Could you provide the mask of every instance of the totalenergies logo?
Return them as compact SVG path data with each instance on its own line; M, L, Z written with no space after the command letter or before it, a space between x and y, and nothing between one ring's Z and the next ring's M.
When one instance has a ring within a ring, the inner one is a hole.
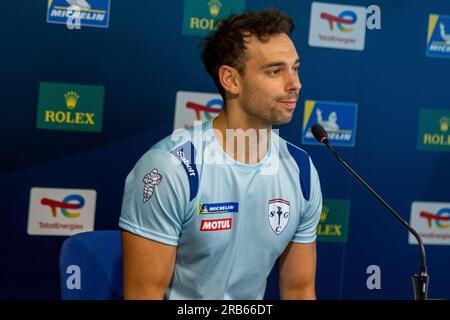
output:
M435 220L435 223L438 228L442 229L446 229L450 227L450 209L448 208L442 208L434 214L429 212L423 211L420 212L420 217L428 220L428 225L430 229L432 226L432 221ZM449 221L446 224L445 221Z
M207 102L206 105L203 105L192 102L187 102L186 104L186 108L194 110L196 115L196 120L198 121L202 121L201 116L201 112L204 112L204 115L208 121L214 118L215 117L210 114L215 114L220 112L223 106L223 101L220 99L212 99Z
M348 10L346 10L339 14L339 16L336 16L323 12L320 15L321 18L327 20L329 24L330 30L333 31L334 29L334 23L336 23L339 30L343 32L350 32L354 29L352 28L346 27L343 25L353 25L357 20L357 16L355 12Z
M47 198L43 198L40 203L45 206L49 206L51 208L52 216L56 217L57 212L57 208L60 208L61 212L65 217L70 218L76 218L80 216L80 212L69 212L69 210L75 210L80 209L84 206L85 202L84 198L81 195L73 194L64 198L63 202Z

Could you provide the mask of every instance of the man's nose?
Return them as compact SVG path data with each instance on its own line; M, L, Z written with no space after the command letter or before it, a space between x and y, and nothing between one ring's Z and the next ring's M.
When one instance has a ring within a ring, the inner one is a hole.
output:
M300 81L298 73L294 71L291 71L289 74L289 79L288 77L286 85L287 87L287 91L292 92L294 91L298 93L300 90L302 86Z

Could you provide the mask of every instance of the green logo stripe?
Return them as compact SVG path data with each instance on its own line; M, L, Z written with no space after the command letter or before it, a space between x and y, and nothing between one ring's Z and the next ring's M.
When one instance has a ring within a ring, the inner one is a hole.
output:
M182 33L186 35L205 36L216 29L219 21L225 19L232 14L239 14L243 12L245 8L245 0L185 0L184 5L184 12L182 28Z
M317 230L317 242L347 242L349 221L350 205L350 200L332 199L324 199L322 212L319 224Z
M42 129L80 131L85 131L100 132L102 128L102 116L103 110L104 88L103 86L84 85L59 83L41 82L39 90L39 98L37 116L37 128Z
M428 109L421 109L420 115L417 147L421 150L444 151L450 151L450 110Z

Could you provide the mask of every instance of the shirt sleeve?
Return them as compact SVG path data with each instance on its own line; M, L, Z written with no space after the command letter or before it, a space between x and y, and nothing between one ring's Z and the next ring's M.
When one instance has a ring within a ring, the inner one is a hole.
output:
M126 178L119 227L130 232L161 243L177 246L189 203L188 197L189 187L187 177L179 160L168 152L160 149L151 149L140 159Z
M318 174L314 165L310 159L311 176L310 183L311 189L310 187L311 192L309 201L306 202L306 206L304 210L301 214L299 225L294 236L291 241L298 243L310 243L315 241L317 236L317 227L319 222L322 209L322 196L319 178Z

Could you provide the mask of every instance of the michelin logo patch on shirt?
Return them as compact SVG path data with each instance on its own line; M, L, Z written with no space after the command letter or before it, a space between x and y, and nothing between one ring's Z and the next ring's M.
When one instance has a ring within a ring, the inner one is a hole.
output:
M48 0L47 17L47 23L66 24L71 23L75 20L79 21L79 26L97 27L108 28L110 11L110 0Z
M198 207L198 211L197 214L222 214L235 212L236 214L238 211L238 203L236 202L227 202L223 203L203 203L205 204L199 203Z
M157 169L154 169L142 179L145 185L144 187L143 200L144 203L148 201L152 196L154 192L155 187L160 183L162 179L162 175L159 174Z

